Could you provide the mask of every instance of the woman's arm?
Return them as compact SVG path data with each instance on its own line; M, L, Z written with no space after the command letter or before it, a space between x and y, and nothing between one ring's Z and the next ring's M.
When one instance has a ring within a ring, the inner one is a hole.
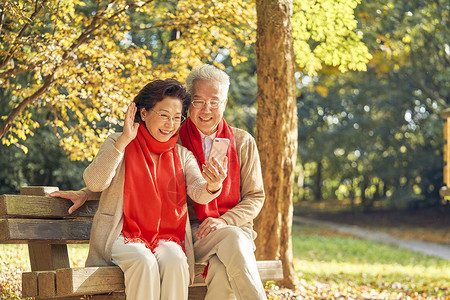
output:
M119 151L114 145L120 135L121 134L113 134L108 137L102 145L98 153L95 158L92 162L85 170L83 176L86 186L90 191L95 192L101 192L107 188L110 184L116 173L117 168L122 160L125 153Z
M140 124L134 122L134 118L137 111L136 105L133 101L129 106L125 115L123 131L121 134L116 134L110 135L102 145L94 160L86 169L83 175L87 188L94 192L100 192L106 189L110 184L116 173L117 168L123 158L126 146L136 137L139 125Z

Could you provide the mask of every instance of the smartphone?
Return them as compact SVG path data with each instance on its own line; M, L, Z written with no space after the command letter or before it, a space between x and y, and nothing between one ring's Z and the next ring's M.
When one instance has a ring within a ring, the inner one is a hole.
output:
M225 156L226 156L230 140L226 138L215 138L213 142L210 154L208 159L211 163L213 157L216 158L221 164L223 161Z

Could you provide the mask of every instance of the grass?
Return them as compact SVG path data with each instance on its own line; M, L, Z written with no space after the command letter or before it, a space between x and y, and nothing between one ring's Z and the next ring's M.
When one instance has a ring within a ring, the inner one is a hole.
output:
M267 288L269 299L405 299L450 299L450 261L431 257L397 248L336 233L327 229L318 227L293 225L293 240L294 266L299 275L299 284L297 290L281 289L274 285L269 284ZM21 273L30 270L26 245L0 245L0 299L19 299L21 282ZM70 245L69 250L69 256L72 267L83 266L88 250L87 245Z
M28 250L27 245L21 244L0 244L0 299L20 299L21 291L21 279L22 273L31 271L31 269L28 257ZM83 267L86 259L88 251L88 245L68 245L69 258L71 267Z
M325 284L330 289L341 291L349 287L360 295L368 292L373 293L378 293L378 297L384 298L397 298L399 294L411 297L421 297L444 298L450 295L450 261L432 257L398 248L334 233L319 227L293 225L293 240L294 266L300 277L307 285Z

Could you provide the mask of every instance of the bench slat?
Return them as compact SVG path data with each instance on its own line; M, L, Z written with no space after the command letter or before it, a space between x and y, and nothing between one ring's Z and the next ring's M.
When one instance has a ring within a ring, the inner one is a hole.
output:
M18 217L25 218L58 218L93 217L98 207L98 201L94 200L86 201L85 204L78 209L72 214L68 214L68 210L72 203L70 200L61 198L56 198L45 196L13 195L0 195L0 218L14 218Z
M26 298L27 297L34 297L38 295L38 272L26 272L22 273L22 296Z
M39 296L42 297L48 298L55 297L56 295L56 272L43 272L38 275L38 286Z
M124 286L123 273L118 266L112 266L108 267L67 268L63 269L56 270L56 296L61 297L79 295L99 294L111 292L124 292ZM282 279L279 274L282 274L282 266L281 261L257 261L257 265L261 276L262 281ZM196 277L194 283L189 287L194 288L199 288L206 285L201 275L205 266L200 265L196 265ZM33 281L33 276L24 276L24 280L30 277ZM30 282L23 282L28 285L33 286ZM42 275L37 279L39 280Z
M59 296L63 296L92 294L98 294L110 292L117 292L124 291L124 277L123 273L119 267L112 266L110 267L96 267L80 268L58 269L56 273L56 280L57 290L56 294Z
M92 221L88 220L51 220L29 219L7 219L5 220L0 220L0 243L6 243L13 244L35 242L39 242L53 244L71 244L88 243L89 239Z

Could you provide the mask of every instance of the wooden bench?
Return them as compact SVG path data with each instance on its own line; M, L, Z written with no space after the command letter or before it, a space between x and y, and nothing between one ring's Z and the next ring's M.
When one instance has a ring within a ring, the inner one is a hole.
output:
M123 274L119 267L98 267L70 268L67 244L87 244L89 241L92 219L98 207L98 200L89 200L70 216L67 212L72 203L68 200L45 196L59 188L53 187L22 187L20 195L0 195L0 243L9 244L28 244L31 272L22 273L22 291L23 297L34 297L38 299L125 299ZM275 280L281 280L283 277L281 261L258 261L258 268L262 281ZM206 285L201 275L204 269L203 265L195 265L195 281L189 288L189 299L204 299L206 291Z

